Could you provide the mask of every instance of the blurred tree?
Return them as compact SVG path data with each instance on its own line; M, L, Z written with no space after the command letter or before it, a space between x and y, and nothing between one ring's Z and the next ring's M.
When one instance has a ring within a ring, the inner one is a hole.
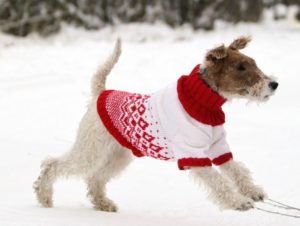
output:
M158 21L162 21L173 27L189 24L195 29L204 29L209 30L213 29L215 20L219 19L235 23L242 21L253 22L258 22L261 18L264 7L269 7L277 3L281 3L287 5L295 4L300 5L300 0L0 0L0 29L5 32L20 36L25 36L32 32L37 32L42 35L46 36L58 31L63 23L71 24L89 29L98 29L102 27L106 24L110 24L138 22L147 22L152 23ZM300 14L298 11L298 17L300 20Z

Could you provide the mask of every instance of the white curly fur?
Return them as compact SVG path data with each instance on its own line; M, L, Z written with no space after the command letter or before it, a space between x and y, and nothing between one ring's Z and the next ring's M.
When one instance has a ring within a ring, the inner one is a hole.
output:
M38 178L34 183L34 188L38 201L45 207L52 207L53 203L52 199L53 193L53 184L59 177L78 176L82 177L86 181L88 188L88 195L96 210L115 212L118 208L111 200L106 197L105 190L105 186L108 181L119 173L123 171L130 162L132 158L131 152L122 148L107 131L99 118L96 108L96 104L97 98L100 92L105 89L105 85L106 77L110 72L118 60L121 53L121 41L118 39L113 53L93 77L92 82L92 98L88 106L88 109L80 123L76 139L70 151L60 157L54 158L49 158L43 161L40 174ZM231 161L220 167L222 173L229 176L235 184L235 186L215 169L213 167L195 168L191 169L191 174L195 181L206 186L209 192L209 196L222 208L226 208L240 210L246 210L253 207L253 200L257 200L265 197L264 192L253 184L248 170L233 161Z
M246 197L250 198L255 201L259 201L262 200L267 197L267 196L261 187L254 185L251 177L250 172L242 163L235 161L230 161L220 166L221 173L222 172L231 179L236 186L240 194L244 195Z
M86 180L88 187L88 195L95 208L104 211L117 211L116 205L105 196L105 186L108 181L122 171L129 163L132 157L131 152L123 149L112 137L106 130L99 118L96 108L97 95L105 88L105 78L116 63L121 52L121 43L118 39L114 52L102 67L98 71L94 76L92 87L92 99L89 104L87 112L83 117L80 123L76 139L71 150L62 156L57 158L51 158L44 160L41 166L41 172L39 177L34 183L34 188L39 202L45 207L52 207L53 184L59 176L79 176Z
M208 197L214 202L222 209L246 210L255 207L252 199L246 197L235 191L235 189L227 178L223 177L217 170L212 167L203 167L201 168L195 168L191 170L190 174L193 178L195 182L201 185L205 185L205 187L208 192Z

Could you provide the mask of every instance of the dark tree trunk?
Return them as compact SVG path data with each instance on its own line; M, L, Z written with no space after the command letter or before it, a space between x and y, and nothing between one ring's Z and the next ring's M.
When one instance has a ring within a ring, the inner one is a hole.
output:
M300 5L300 0L198 0L4 0L0 1L0 29L5 32L20 36L25 36L32 32L37 32L42 35L46 36L59 31L62 23L70 24L88 29L98 29L108 24L139 22L145 22L152 23L158 21L162 21L173 27L179 26L183 24L189 24L195 29L201 29L210 30L214 28L214 20L219 19L235 23L242 21L251 22L257 22L260 20L264 7L269 7L279 2L288 5L293 4ZM300 19L300 11L298 11L297 18ZM268 4L263 3L268 1Z

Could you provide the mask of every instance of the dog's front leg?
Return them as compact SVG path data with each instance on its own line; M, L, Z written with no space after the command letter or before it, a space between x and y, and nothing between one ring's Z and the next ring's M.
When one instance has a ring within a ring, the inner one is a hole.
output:
M255 201L259 201L265 199L267 196L265 192L264 192L262 188L254 184L251 175L250 171L241 163L237 162L233 160L231 160L220 166L221 173L222 172L228 176L234 182L238 188L240 193L245 196L254 200Z
M252 200L244 196L239 193L234 191L234 190L228 181L216 170L212 167L196 167L191 169L191 175L196 182L200 184L204 184L207 189L209 193L209 197L217 204L223 209L232 209L244 211L254 207L254 205Z

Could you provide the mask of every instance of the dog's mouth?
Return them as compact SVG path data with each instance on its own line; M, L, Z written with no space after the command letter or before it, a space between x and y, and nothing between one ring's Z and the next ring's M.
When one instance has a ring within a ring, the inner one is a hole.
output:
M264 101L268 101L271 97L272 96L276 93L275 92L274 90L273 92L266 94L262 97L263 102Z
M270 98L274 93L269 93L265 94L259 93L254 92L254 93L249 90L245 88L241 89L240 88L239 93L240 97L249 99L250 100L262 101L264 102L269 100Z

